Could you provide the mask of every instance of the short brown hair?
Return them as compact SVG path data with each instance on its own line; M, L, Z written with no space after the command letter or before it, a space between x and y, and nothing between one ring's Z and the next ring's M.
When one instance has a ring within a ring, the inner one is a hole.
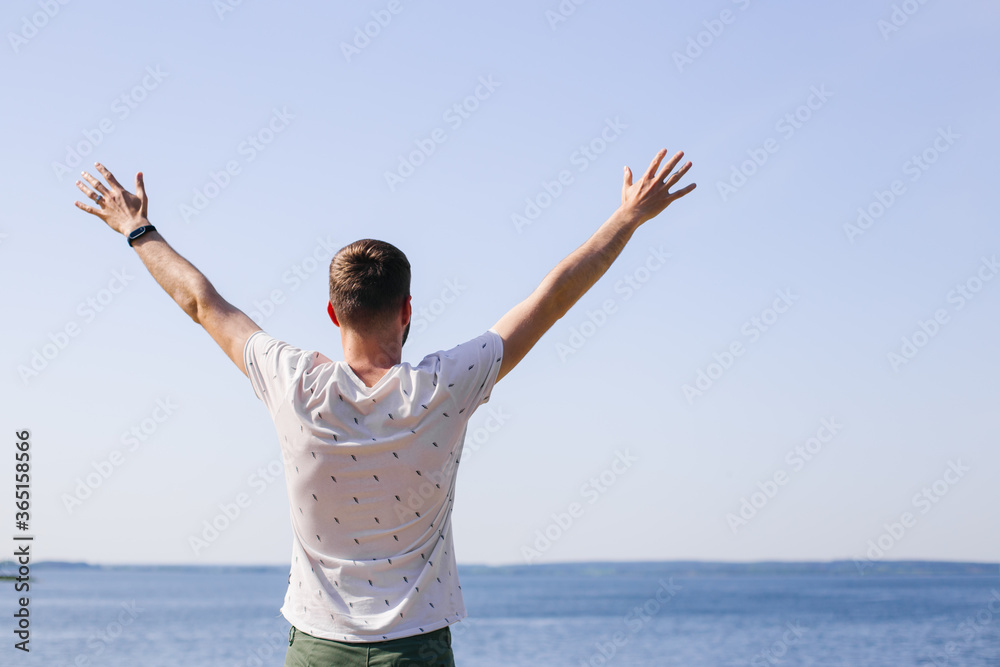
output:
M386 242L372 239L362 239L348 245L338 251L332 259L330 267L330 300L340 323L358 331L371 332L384 327L396 314L409 293L411 276L410 265L404 253L394 246Z

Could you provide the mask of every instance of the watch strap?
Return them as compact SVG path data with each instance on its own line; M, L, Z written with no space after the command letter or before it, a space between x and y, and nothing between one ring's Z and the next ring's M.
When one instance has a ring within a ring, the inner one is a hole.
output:
M151 224L142 226L130 232L127 237L128 246L133 247L133 242L148 232L155 231L155 227Z

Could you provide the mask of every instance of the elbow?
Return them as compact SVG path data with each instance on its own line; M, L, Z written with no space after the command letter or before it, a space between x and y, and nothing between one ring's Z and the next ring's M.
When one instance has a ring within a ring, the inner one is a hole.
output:
M199 315L200 311L202 310L197 299L193 298L189 298L179 303L179 304L186 314L197 324L201 324L201 318Z
M211 284L203 277L202 280L186 293L183 300L180 304L187 314L197 323L201 325L206 321L212 313L223 309L228 305Z
M204 320L204 315L213 306L213 294L214 290L208 289L192 290L184 294L182 298L178 300L179 305L195 323L201 324Z

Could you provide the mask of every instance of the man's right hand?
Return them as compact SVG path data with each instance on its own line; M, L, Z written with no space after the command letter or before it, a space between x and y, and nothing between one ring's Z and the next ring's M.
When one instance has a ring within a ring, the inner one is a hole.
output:
M90 186L90 189L80 181L76 181L77 187L95 202L97 207L75 202L78 208L101 219L116 232L127 235L136 228L149 224L147 217L148 201L141 172L136 173L136 195L124 189L109 170L99 163L95 163L95 168L107 181L110 187L106 186L97 178L85 171L81 174Z
M631 170L626 166L622 194L622 212L630 217L634 216L641 224L659 215L670 203L695 189L697 184L693 183L675 192L669 192L669 188L675 185L693 164L689 161L675 172L671 173L685 153L678 151L663 167L662 171L658 171L660 163L668 152L664 149L659 151L647 171L638 183L633 184Z

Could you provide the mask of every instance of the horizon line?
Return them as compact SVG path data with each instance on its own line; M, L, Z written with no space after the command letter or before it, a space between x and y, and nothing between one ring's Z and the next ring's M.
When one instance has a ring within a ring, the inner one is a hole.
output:
M867 559L849 558L794 560L771 559L747 560L690 559L650 560L585 560L573 561L488 563L480 562L457 562L458 567L506 568L513 567L604 565L695 564L716 565L758 565L767 564L790 565L811 565L866 562L876 565L927 564L950 565L1000 566L1000 561L926 559L879 559L872 561ZM98 562L50 559L32 563L34 567L46 565L71 565L91 567L225 567L234 568L285 567L288 562L234 563L207 563L185 562L166 563L148 562ZM16 564L15 560L0 560L0 567L10 564Z

